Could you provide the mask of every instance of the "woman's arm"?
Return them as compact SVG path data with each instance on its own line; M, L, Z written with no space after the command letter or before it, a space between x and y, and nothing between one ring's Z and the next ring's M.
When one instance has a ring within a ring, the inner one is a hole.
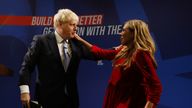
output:
M75 40L76 39L82 43L90 50L91 50L91 48L93 45L87 41L83 39L79 36L76 34L74 36Z
M103 49L94 45L93 45L85 40L81 38L81 37L76 34L74 35L74 39L78 40L80 42L85 45L88 49L89 50L92 52L97 60L105 60L103 59L108 60L112 60L115 56L119 50L119 49L114 50L116 49Z
M143 82L140 82L144 84L142 85L145 85L146 90L145 92L147 96L146 99L147 99L146 108L150 108L150 106L155 106L159 103L161 94L162 92L162 85L159 78L158 77L155 66L154 65L151 57L150 56L149 52L143 51L141 51L141 50L137 52L136 57L136 63L138 71L143 75Z

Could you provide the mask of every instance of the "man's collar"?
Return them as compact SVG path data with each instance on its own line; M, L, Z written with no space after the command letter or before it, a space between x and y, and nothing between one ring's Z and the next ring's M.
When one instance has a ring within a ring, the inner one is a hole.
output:
M61 43L65 40L59 35L59 33L55 30L54 34L55 33L57 43Z

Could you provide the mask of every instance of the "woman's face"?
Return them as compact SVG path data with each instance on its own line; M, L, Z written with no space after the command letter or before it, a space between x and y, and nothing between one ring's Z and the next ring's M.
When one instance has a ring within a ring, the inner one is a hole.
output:
M127 44L133 40L133 33L131 33L131 31L127 28L123 27L123 29L120 33L120 37L121 35L120 40L122 45L126 45Z

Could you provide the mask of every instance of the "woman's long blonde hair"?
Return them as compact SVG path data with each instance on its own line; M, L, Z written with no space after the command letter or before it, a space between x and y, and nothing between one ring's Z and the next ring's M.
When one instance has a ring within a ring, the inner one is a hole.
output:
M114 59L114 61L115 61L120 58L126 58L125 62L122 65L128 66L128 68L131 64L134 54L137 50L138 49L144 50L149 52L151 57L153 61L155 66L157 66L156 59L155 61L154 55L156 50L154 41L149 31L148 25L144 22L141 20L133 19L135 20L128 20L124 25L124 29L130 29L128 30L132 33L133 37L131 41L132 42L127 43L126 46L127 47L122 48L122 50L118 53ZM129 36L128 38L130 38Z

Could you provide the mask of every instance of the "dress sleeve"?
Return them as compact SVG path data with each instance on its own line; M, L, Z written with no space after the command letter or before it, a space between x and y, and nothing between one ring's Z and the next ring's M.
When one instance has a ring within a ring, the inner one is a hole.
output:
M146 99L154 103L155 104L156 104L160 101L160 97L162 90L162 86L160 81L156 72L156 67L155 67L151 57L149 53L150 52L144 51L138 51L138 53L136 55L136 66L139 68L137 68L140 73L141 71L141 73L143 77L142 84L143 84L145 88L145 92L147 96Z
M104 49L100 48L97 46L93 45L91 49L91 51L95 56L97 59L103 59L110 60L114 59L115 56L119 50L111 49Z

